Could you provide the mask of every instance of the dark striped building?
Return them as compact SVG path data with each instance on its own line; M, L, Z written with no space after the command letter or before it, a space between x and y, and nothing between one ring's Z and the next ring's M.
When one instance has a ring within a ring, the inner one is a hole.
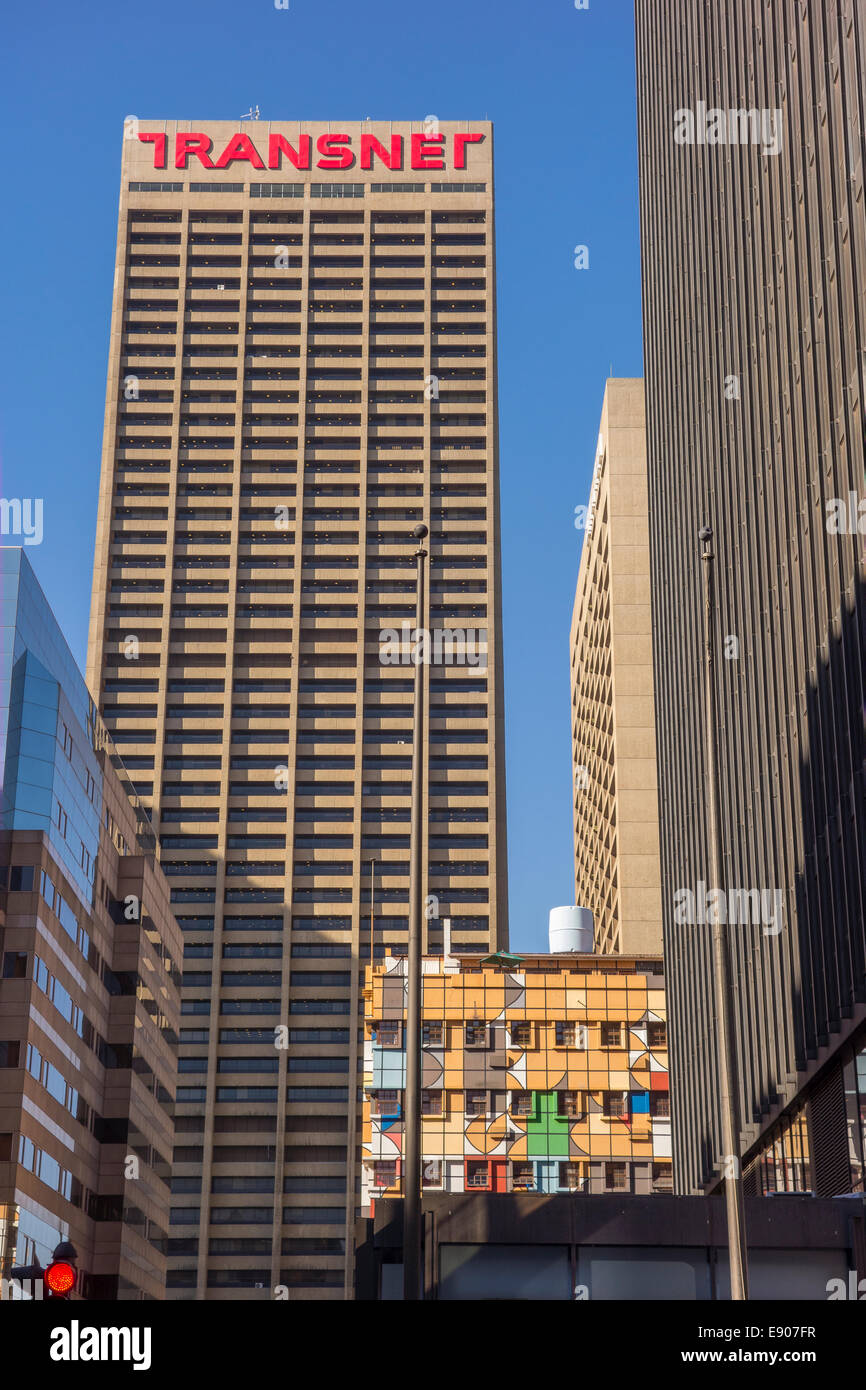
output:
M700 526L713 524L718 598L718 685L724 888L741 921L730 925L746 1190L863 1191L866 1119L866 991L864 733L864 364L866 356L866 199L864 195L864 83L866 8L852 0L774 0L761 4L727 0L636 0L636 35L651 554L665 948L670 1013L675 1179L680 1192L697 1192L719 1180L710 927L674 915L700 917L701 887L710 878L704 790Z

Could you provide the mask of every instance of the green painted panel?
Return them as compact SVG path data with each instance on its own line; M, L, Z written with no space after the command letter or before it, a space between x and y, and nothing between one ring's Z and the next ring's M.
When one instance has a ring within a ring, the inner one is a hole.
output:
M567 1120L560 1119L557 1114L557 1098L555 1092L533 1092L533 1113L527 1120L527 1148L529 1157L568 1157L569 1149L569 1125Z

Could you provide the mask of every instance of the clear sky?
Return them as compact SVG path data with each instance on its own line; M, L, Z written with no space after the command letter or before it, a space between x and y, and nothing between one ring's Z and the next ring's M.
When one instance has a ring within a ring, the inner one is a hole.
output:
M258 104L263 118L489 118L495 122L501 474L511 946L546 950L547 910L573 900L568 635L582 534L574 529L574 507L587 501L605 377L642 374L632 0L590 0L586 11L565 0L439 0L434 6L403 0L293 0L282 10L271 0L150 0L147 4L21 0L5 14L6 66L2 88L6 214L0 223L6 321L0 364L0 484L3 497L44 498L44 540L27 553L82 668L86 649L124 116L232 119ZM589 269L574 269L576 245L588 246Z

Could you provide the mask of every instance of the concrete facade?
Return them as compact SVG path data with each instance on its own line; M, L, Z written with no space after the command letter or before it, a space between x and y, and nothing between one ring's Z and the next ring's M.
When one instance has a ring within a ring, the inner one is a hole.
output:
M507 940L498 505L492 132L490 123L442 122L128 122L124 148L89 657L90 680L152 816L186 944L170 1297L270 1298L279 1284L295 1299L344 1297L356 1202L362 962L406 940L412 679L402 624L414 626L414 524L430 525L427 628L474 634L463 665L445 657L426 668L428 777L423 875L432 903L424 949L442 949L437 905L463 949L487 950ZM374 941L370 939L371 861L375 860Z
M675 1168L683 1192L701 1191L718 1183L721 1145L710 922L688 908L710 882L702 674L706 633L698 530L712 526L716 592L716 692L723 891L749 893L763 905L729 926L742 1156L746 1169L809 1097L811 1186L821 1196L863 1189L863 1127L850 1124L854 1059L866 1045L866 616L863 529L866 314L863 72L866 65L866 9L855 0L817 0L795 5L640 1L635 5L644 344L665 955L671 1021Z
M660 953L662 940L655 718L653 684L648 504L643 380L610 378L606 383L590 500L583 517L584 535L570 634L575 862L575 903L593 910L596 950L630 955Z

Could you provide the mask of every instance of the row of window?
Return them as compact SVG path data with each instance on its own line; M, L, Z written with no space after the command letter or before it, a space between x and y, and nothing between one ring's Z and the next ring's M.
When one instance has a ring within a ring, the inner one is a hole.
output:
M258 1176L243 1175L212 1177L210 1191L214 1194L236 1193L241 1195L273 1194L275 1190L275 1178L273 1174ZM347 1180L344 1175L284 1177L282 1190L284 1194L332 1194L345 1192ZM198 1176L174 1176L171 1182L171 1191L173 1195L192 1193L199 1194L202 1190L202 1177Z
M263 182L249 184L250 197L303 197L305 185L301 183ZM364 196L364 183L310 183L310 197L339 197ZM370 192L379 194L400 193L421 193L428 190L425 182L372 182L369 186ZM127 188L131 192L178 192L184 189L184 181L164 180L160 181L130 181ZM429 184L429 191L435 193L482 193L486 191L486 182L444 182ZM189 184L189 192L243 193L245 184L236 182L193 182ZM198 213L191 213L191 219L202 216ZM140 218L143 210L137 210ZM157 216L152 220L162 220Z
M455 1098L462 1097L462 1111L467 1118L492 1117L500 1112L496 1100L497 1092L475 1089L453 1092L442 1089L422 1090L422 1115L430 1117L444 1117L461 1108ZM629 1119L637 1113L646 1113L655 1118L670 1118L670 1100L668 1091L655 1090L649 1092L601 1091L602 1116L612 1119ZM589 1113L589 1100L599 1093L563 1089L556 1091L556 1114L563 1119L582 1119ZM396 1089L380 1088L369 1092L372 1113L379 1118L399 1118L403 1112L402 1092ZM536 1114L538 1092L521 1090L507 1091L508 1113L516 1117L530 1117Z
M553 1022L555 1045L559 1047L574 1047L586 1051L591 1045L603 1048L623 1048L626 1026L622 1021L579 1022ZM538 1047L538 1029L550 1026L529 1021L513 1020L507 1024L512 1046L527 1049ZM471 1021L455 1027L463 1027L463 1047L470 1050L486 1050L492 1046L491 1024ZM373 1041L383 1048L403 1048L403 1021L379 1021L373 1027ZM446 1024L440 1020L425 1020L422 1024L423 1046L443 1046L446 1042ZM647 1023L648 1045L652 1048L666 1048L666 1025L658 1020ZM599 1029L598 1043L590 1044L589 1029Z
M281 1244L281 1255L328 1256L340 1256L345 1254L345 1240L340 1237L283 1237ZM211 1237L208 1242L208 1255L268 1255L272 1253L273 1244L270 1237ZM168 1240L167 1252L170 1257L196 1256L199 1250L199 1242L197 1237L176 1237Z
M343 1289L344 1277L340 1270L293 1269L281 1271L275 1293L285 1289ZM262 1290L271 1288L271 1270L266 1269L210 1270L207 1275L207 1288L250 1288ZM170 1270L167 1277L167 1289L194 1289L197 1285L197 1272L195 1268Z
M541 1175L538 1164L528 1160L493 1163L489 1160L470 1160L465 1161L464 1180L467 1190L540 1190ZM564 1161L557 1164L557 1182L560 1190L589 1192L593 1186L589 1162ZM607 1161L602 1164L600 1190L615 1192L631 1191L632 1171L629 1162ZM398 1160L379 1160L368 1165L373 1188L387 1189L397 1187L400 1179ZM425 1188L435 1188L443 1186L443 1161L424 1158L422 1184ZM653 1191L672 1191L672 1171L670 1163L653 1163L651 1178Z
M305 1105L310 1104L348 1104L348 1090L344 1087L314 1086L287 1087L285 1098L288 1103ZM217 1086L215 1098L217 1103L276 1104L278 1097L277 1087L260 1086ZM179 1086L177 1092L177 1103L205 1103L207 1096L207 1087Z
M273 1206L212 1206L210 1210L211 1225L228 1224L245 1226L259 1224L273 1225L274 1211ZM334 1225L343 1226L345 1222L345 1208L338 1206L314 1207L285 1207L282 1214L283 1225ZM200 1207L173 1207L171 1213L171 1225L198 1225L200 1221Z

